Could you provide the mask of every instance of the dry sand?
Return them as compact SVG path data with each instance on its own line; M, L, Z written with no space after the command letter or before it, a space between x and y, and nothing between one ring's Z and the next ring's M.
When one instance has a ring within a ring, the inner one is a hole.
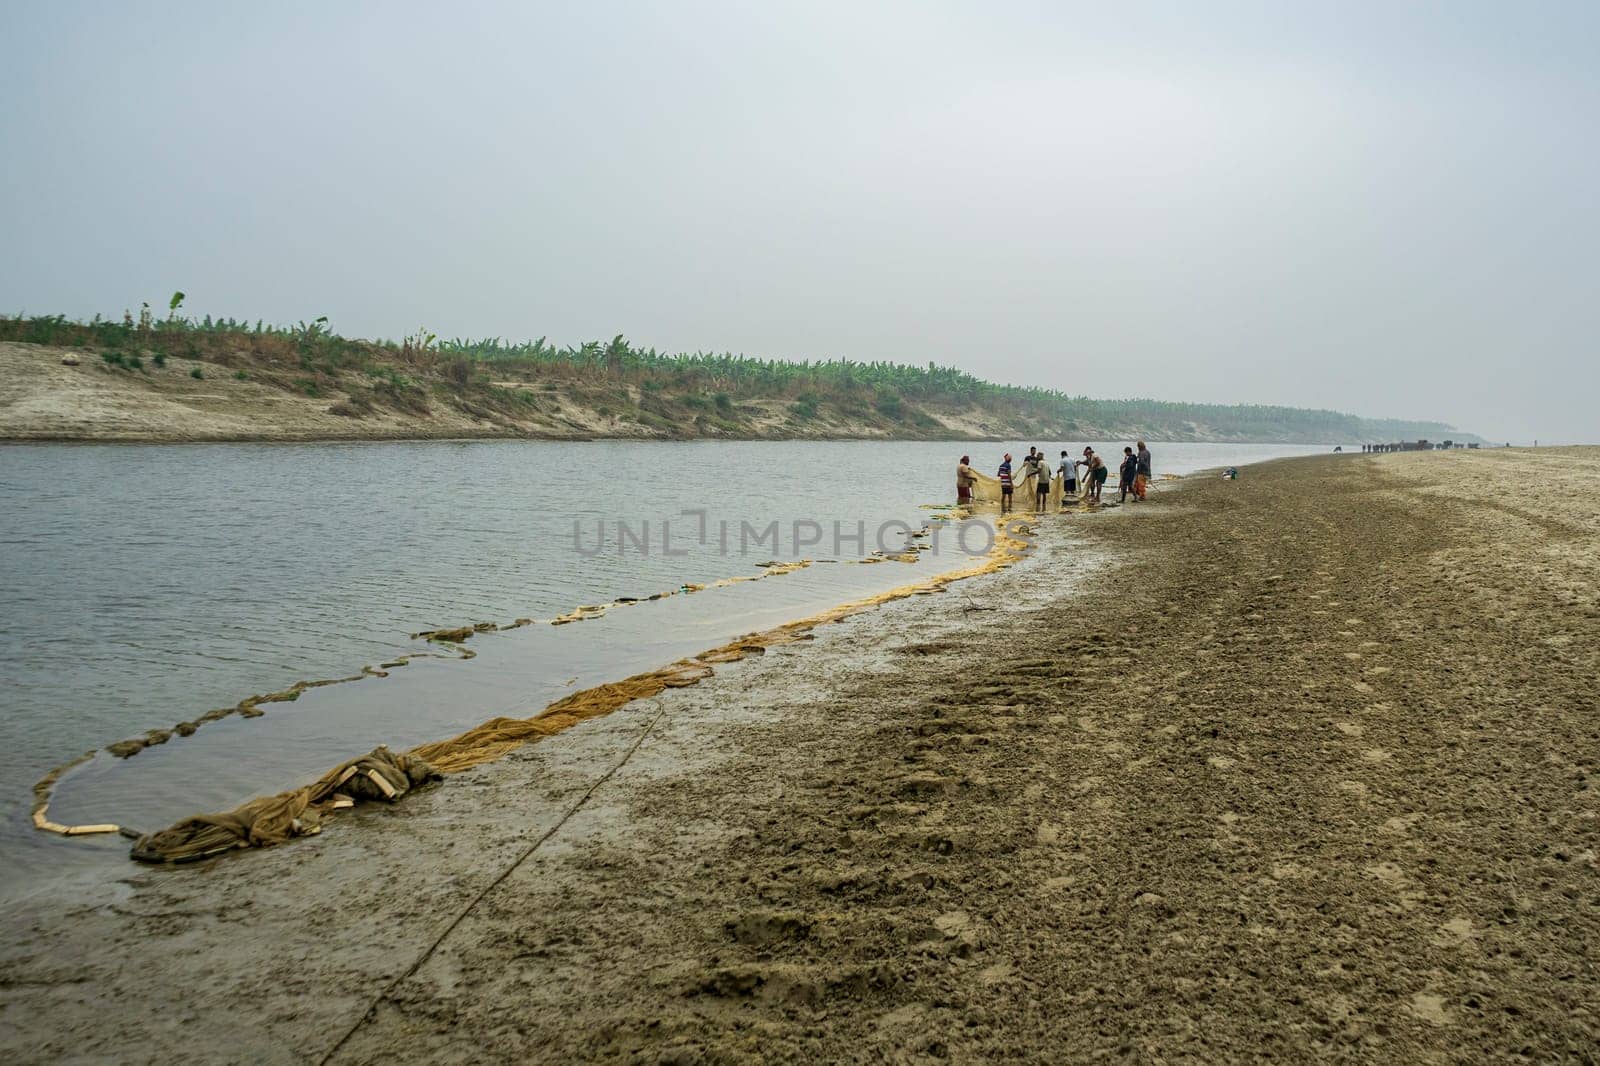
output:
M110 368L95 351L0 341L0 441L190 442L259 441L263 442L504 438L559 439L658 439L698 433L691 420L664 430L625 418L616 395L597 399L548 383L548 388L521 381L495 381L500 388L537 392L539 408L519 407L513 414L435 395L425 414L381 406L355 418L332 413L362 378L359 374L316 397L266 382L256 368L241 373L212 363L173 357L160 367L147 357L142 372ZM761 439L884 439L898 434L895 427L832 414L797 425L790 416L788 400L742 401L738 430L707 435ZM919 434L946 439L996 439L1030 435L978 408L940 410L937 427L924 427ZM618 386L636 405L642 396L636 386ZM1202 427L1194 427L1193 439L1207 439ZM277 377L299 375L279 367Z
M146 350L141 371L109 366L97 351L0 341L0 442L73 441L141 443L243 441L280 442L453 439L630 440L1011 440L1044 436L1037 421L989 401L921 401L893 419L848 400L823 400L814 413L798 419L788 396L739 397L730 410L710 416L706 396L688 386L649 394L638 384L584 376L477 381L465 390L440 377L438 369L379 359L376 364L413 382L404 402L384 397L384 377L347 367L334 379L299 368L298 363L241 348L219 354L229 365L171 356L160 366ZM1073 435L1079 439L1246 443L1257 438L1197 421L1096 424L1079 419Z
M333 397L312 397L234 375L213 364L173 357L161 368L149 362L141 374L107 368L95 352L0 342L0 440L21 441L181 442L198 441L296 441L500 437L510 436L589 437L602 431L600 426L554 419L537 427L510 427L440 405L424 417L380 410L358 420L330 413ZM66 357L78 358L78 365L62 364ZM189 376L199 368L202 379Z
M385 809L346 816L318 838L190 869L129 869L123 882L54 893L7 914L0 957L0 1051L7 1060L236 1061L815 1061L1343 1058L1369 1062L1595 1058L1600 1031L1600 802L1600 449L1303 458L1245 468L1243 480L1195 479L1140 506L1048 523L1036 558L1006 573L825 628L814 643L723 669L714 681L639 703Z

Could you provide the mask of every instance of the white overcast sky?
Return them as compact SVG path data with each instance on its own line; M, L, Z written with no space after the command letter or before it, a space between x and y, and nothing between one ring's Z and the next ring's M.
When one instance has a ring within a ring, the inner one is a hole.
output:
M1368 415L1443 419L1495 439L1600 440L1600 135L1600 2L850 3L108 3L0 1L0 308L88 317L187 290L190 311L289 322L326 313L344 334L396 337L422 324L444 336L546 337L565 344L622 334L657 349L952 363L989 378L1109 396L1326 406Z

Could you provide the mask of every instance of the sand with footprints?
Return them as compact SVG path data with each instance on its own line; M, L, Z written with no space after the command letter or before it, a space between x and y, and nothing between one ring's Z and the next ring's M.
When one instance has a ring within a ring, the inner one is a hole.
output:
M824 628L813 642L726 668L712 681L636 704L382 810L357 812L315 839L189 869L129 869L121 883L78 885L9 913L0 958L0 1042L12 1062L56 1057L360 1062L391 1058L691 1061L1295 1058L1328 1053L1365 1061L1591 1057L1599 1039L1600 847L1600 448L1291 459L1247 468L1238 482L1195 477L1140 506L1044 523L1036 556L1008 572Z

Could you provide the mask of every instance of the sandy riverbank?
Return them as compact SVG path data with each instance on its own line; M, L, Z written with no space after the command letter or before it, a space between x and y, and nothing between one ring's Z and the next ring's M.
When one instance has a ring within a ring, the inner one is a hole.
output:
M1296 459L1247 468L1241 481L1195 480L1142 506L1047 524L1037 557L1010 571L824 628L813 643L724 668L713 681L641 702L384 810L356 812L318 838L189 869L128 868L126 879L23 904L4 917L0 965L0 1046L11 1060L298 1061L599 1059L1076 1059L1120 1051L1146 1058L1291 1057L1331 1051L1375 1062L1591 1055L1600 1031L1597 762L1600 757L1600 448Z
M673 417L645 414L638 405L651 402L638 387L569 381L483 380L464 390L441 385L413 366L404 368L412 383L403 392L386 391L382 379L351 372L347 381L320 380L295 366L238 358L238 366L172 356L158 366L148 352L139 371L105 363L96 351L0 341L0 442L57 441L129 443L365 441L451 439L627 440L696 439L883 439L1007 440L1037 436L1033 427L972 406L941 407L934 418L915 424L895 424L864 410L855 415L829 407L798 423L787 400L740 401L709 422L691 410L674 411ZM1192 427L1181 439L1230 441L1239 438Z
M482 363L433 351L404 358L391 348L339 340L334 353L319 355L281 334L238 333L197 336L157 331L107 349L0 340L0 443L46 441L128 443L368 441L453 439L618 440L1113 440L1198 443L1346 443L1408 435L1473 439L1443 424L1373 421L1323 412L1277 409L1171 406L1131 400L1132 410L1057 412L987 394L903 394L895 388L824 388L822 394L779 386L739 388L718 376L618 376L565 364Z
M593 412L552 404L547 414L516 424L487 412L480 416L445 404L431 405L424 414L398 409L376 409L354 419L333 412L338 397L307 395L245 371L233 371L196 360L172 358L163 367L149 363L138 373L107 367L94 352L0 342L0 441L78 441L132 443L171 443L221 441L304 441L462 439L532 436L550 439L585 439L606 434L606 423ZM76 365L63 364L63 358L77 359Z

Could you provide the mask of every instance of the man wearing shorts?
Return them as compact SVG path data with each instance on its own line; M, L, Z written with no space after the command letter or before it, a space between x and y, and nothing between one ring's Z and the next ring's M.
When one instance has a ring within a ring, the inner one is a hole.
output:
M1104 463L1091 447L1085 447L1084 452L1087 470L1086 477L1086 487L1090 501L1100 502L1102 488L1108 476L1108 470Z

